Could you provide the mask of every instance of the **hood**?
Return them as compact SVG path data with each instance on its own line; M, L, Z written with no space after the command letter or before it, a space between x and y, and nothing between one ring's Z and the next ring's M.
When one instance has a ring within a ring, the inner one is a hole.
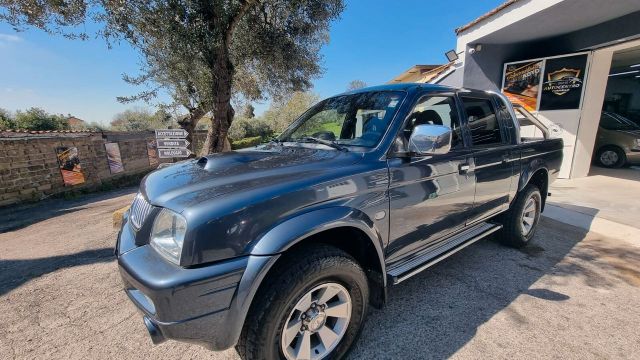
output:
M361 153L347 152L317 148L287 147L279 145L267 145L257 148L210 155L199 159L189 160L156 170L148 175L141 184L141 189L151 204L171 209L182 213L186 207L234 193L261 187L266 187L294 182L317 176L325 175L335 169L355 163L363 157Z

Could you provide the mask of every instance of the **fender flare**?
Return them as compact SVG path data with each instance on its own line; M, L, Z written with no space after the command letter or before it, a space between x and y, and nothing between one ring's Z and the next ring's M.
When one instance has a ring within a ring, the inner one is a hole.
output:
M546 162L541 159L535 159L525 167L523 167L518 186L518 192L522 191L525 187L530 181L534 174L540 170L544 171L547 177L547 185L549 182L549 174Z
M362 211L351 208L339 206L319 209L304 213L288 219L278 224L269 230L251 245L250 255L272 255L281 253L303 240L313 235L330 229L342 227L351 227L362 231L366 234L376 250L382 270L384 271L383 241L380 233L370 218Z
M384 255L381 235L367 215L358 210L345 207L330 207L307 212L291 218L280 223L273 227L252 244L248 265L239 284L234 301L230 309L230 315L226 320L233 319L233 321L227 321L228 335L224 338L216 339L217 343L214 349L224 349L232 346L237 342L251 304L258 290L264 279L280 257L280 254L308 237L326 230L341 227L352 227L363 231L368 236L376 250L382 271L382 285L386 287Z

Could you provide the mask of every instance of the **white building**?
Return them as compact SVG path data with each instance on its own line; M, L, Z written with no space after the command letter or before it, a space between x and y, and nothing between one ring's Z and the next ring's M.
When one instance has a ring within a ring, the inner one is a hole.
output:
M565 145L565 157L560 176L565 178L586 176L589 171L603 105L628 117L640 116L640 0L510 0L466 25L456 29L458 58L436 77L428 81L452 86L512 92L513 101L522 101L542 120L555 123L561 127Z

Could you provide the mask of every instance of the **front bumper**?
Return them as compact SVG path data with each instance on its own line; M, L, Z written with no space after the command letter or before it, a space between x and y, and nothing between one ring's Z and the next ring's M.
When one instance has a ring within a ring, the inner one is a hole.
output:
M248 307L260 281L277 256L248 256L237 258L198 268L183 268L168 262L158 254L148 245L136 246L134 240L135 234L125 218L117 241L116 254L125 292L143 314L145 323L154 343L158 343L166 339L173 339L198 344L214 350L222 350L234 346L239 336Z

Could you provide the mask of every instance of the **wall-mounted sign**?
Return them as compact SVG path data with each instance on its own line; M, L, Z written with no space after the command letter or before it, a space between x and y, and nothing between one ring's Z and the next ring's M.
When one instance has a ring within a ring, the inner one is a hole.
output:
M537 108L537 102L539 90L540 78L543 63L542 59L537 61L524 62L508 64L505 66L503 79L504 79L502 92L509 98L512 103L521 105L529 111L535 111Z
M558 110L575 109L579 108L585 82L588 54L572 55L507 63L504 65L502 90L512 103L521 105L530 111Z
M105 143L105 147L107 155L108 164L111 172L113 174L119 173L124 171L124 167L123 165L118 143Z
M78 155L78 151L76 147L57 147L56 152L57 158L64 184L67 185L75 185L84 183L85 179L81 169L80 161Z
M587 61L587 54L547 59L545 65L545 69L543 78L542 91L539 110L554 110L575 109L579 108L583 90Z
M155 130L156 136L157 153L160 158L179 158L188 157L191 153L187 148L189 142L184 139L188 135L187 131L180 129L168 129L164 130Z

